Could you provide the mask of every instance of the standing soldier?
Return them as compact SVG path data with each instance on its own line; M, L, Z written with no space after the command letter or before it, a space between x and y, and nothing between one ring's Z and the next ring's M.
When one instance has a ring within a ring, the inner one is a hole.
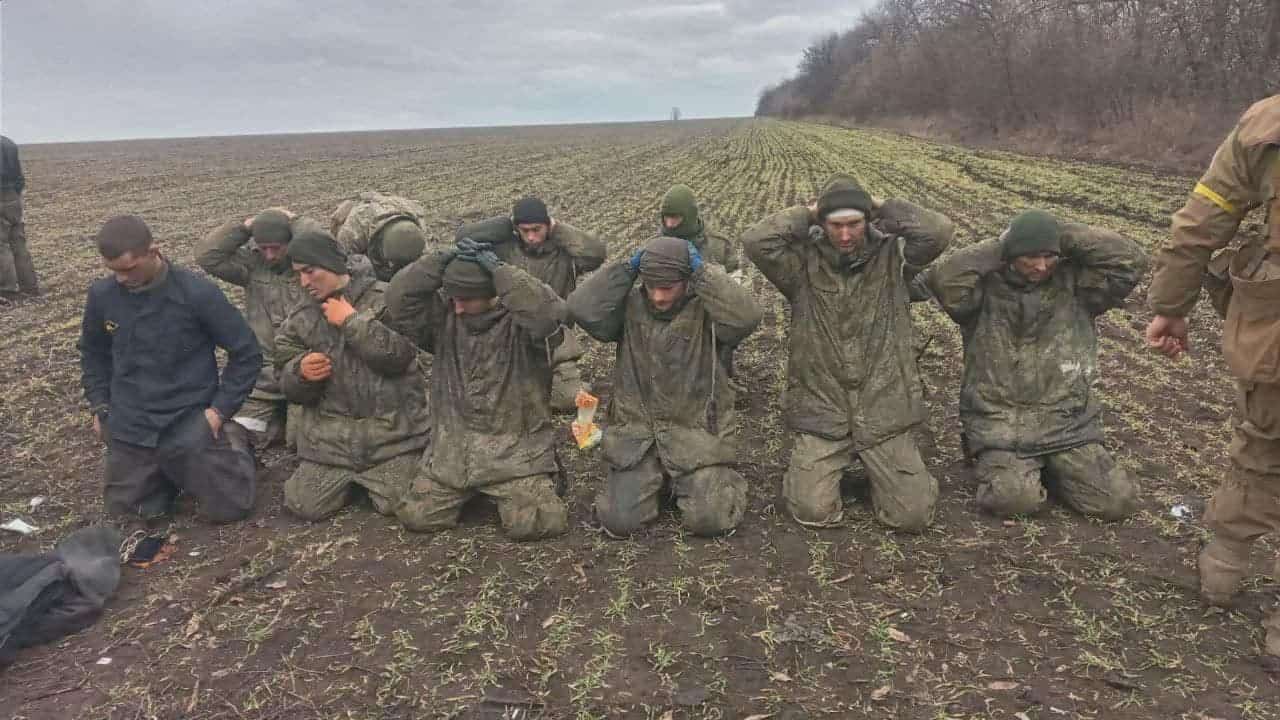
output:
M385 284L365 273L352 276L347 267L347 257L327 231L305 228L293 238L288 254L308 298L291 313L276 337L274 359L284 394L301 408L296 417L299 467L285 484L285 505L298 516L313 521L330 516L346 505L355 486L365 488L379 514L393 515L416 472L418 459L428 440L429 421L423 375L416 366L418 354L413 342L386 326Z
M1218 292L1214 303L1224 313L1223 354L1238 385L1238 409L1230 448L1231 468L1210 502L1205 519L1216 535L1199 555L1201 594L1209 604L1226 605L1248 571L1251 543L1263 535L1280 529L1280 235L1280 95L1253 104L1223 142L1183 208L1173 215L1171 236L1158 255L1148 300L1156 315L1147 328L1147 344L1173 358L1189 348L1187 318L1198 299L1202 282ZM1240 251L1212 254L1230 244L1246 214L1262 204L1269 205L1267 235L1247 238ZM1266 653L1280 656L1280 611L1266 618Z
M795 520L810 526L830 526L842 520L840 476L856 455L867 468L877 518L890 528L919 533L932 521L938 483L930 474L909 431L925 419L909 303L908 282L943 251L952 237L952 223L944 216L899 199L875 202L852 177L837 174L827 181L815 205L794 207L764 219L745 233L742 242L747 255L788 300L792 314L785 410L795 443L782 488L787 506Z
M736 528L746 506L746 480L728 465L737 459L735 397L721 362L720 348L736 346L758 326L763 314L749 292L729 277L721 266L705 263L690 241L662 236L651 240L628 261L617 262L589 279L569 297L570 314L596 340L618 343L613 386L602 450L610 468L606 484L597 501L596 513L607 533L623 537L658 517L659 497L669 478L684 527L697 535L714 536Z
M1123 303L1147 268L1147 256L1137 244L1109 231L1080 224L1061 224L1047 212L1032 210L1016 216L1000 239L974 245L950 255L920 277L949 316L960 326L964 343L964 365L960 396L960 413L966 450L976 459L979 507L1000 516L1035 513L1045 505L1047 484L1066 505L1084 514L1111 520L1125 518L1134 511L1137 486L1104 448L1100 404L1092 389L1097 371L1097 316Z
M200 512L213 522L229 522L249 516L255 496L255 460L239 425L229 422L249 395L262 366L261 351L249 325L216 285L207 278L170 263L160 252L145 221L136 216L118 216L105 223L94 240L112 277L96 280L89 289L79 344L84 392L92 410L94 433L107 444L104 500L107 512L114 515L136 514L146 518L170 513L179 490L197 498ZM228 360L220 376L214 349L225 349Z
M32 296L39 295L38 282L31 256L28 249L23 218L23 196L25 181L17 145L7 137L0 136L0 300L11 301L18 299L23 294Z
M263 449L285 436L287 404L280 386L276 370L270 359L277 330L303 295L287 255L295 224L303 224L307 221L296 221L290 212L280 209L269 209L247 219L229 221L211 232L196 246L196 262L205 272L224 281L245 288L245 315L264 355L264 363L253 391L233 420L249 430L256 448Z
M502 262L492 250L467 238L458 247L428 253L394 277L387 297L393 327L434 355L430 402L434 422L433 435L424 456L420 475L409 490L397 515L409 530L436 531L457 526L463 504L478 493L495 498L504 529L512 539L530 540L563 534L567 529L567 507L557 493L558 464L555 453L556 438L548 401L552 355L563 334L568 310L553 289L516 267Z
M579 277L596 269L603 263L607 253L606 244L594 235L551 217L544 202L536 197L527 197L516 202L511 216L498 216L462 226L457 233L457 238L469 237L476 241L490 243L499 258L518 267L552 288L564 300L577 286ZM570 328L553 357L554 367L550 399L553 411L561 413L575 410L575 398L582 385L578 363L585 351L576 334Z
M340 204L330 218L330 232L344 250L352 257L353 267L359 267L361 257L368 259L378 280L386 282L402 267L421 256L427 241L427 236L423 225L426 216L423 207L415 201L402 197L375 192L365 192Z

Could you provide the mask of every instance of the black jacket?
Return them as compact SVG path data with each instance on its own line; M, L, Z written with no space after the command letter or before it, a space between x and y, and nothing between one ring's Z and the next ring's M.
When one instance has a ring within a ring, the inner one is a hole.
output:
M110 277L96 280L89 290L78 346L81 354L82 382L86 398L96 413L109 407L108 425L111 438L136 445L157 448L163 431L191 410L215 407L228 420L238 411L254 386L262 364L262 353L246 320L212 281L171 264L167 277L158 287L134 294ZM227 363L220 380L214 350L219 347L227 351Z
M22 193L25 187L25 179L22 169L17 145L7 137L0 136L0 191Z

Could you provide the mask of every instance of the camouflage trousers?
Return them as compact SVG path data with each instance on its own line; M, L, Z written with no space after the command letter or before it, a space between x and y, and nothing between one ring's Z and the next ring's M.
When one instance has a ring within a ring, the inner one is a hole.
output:
M1230 451L1230 469L1209 504L1206 516L1207 524L1219 537L1247 544L1266 534L1280 532L1280 384L1242 383L1238 383L1237 408Z
M240 520L249 516L255 500L256 469L247 438L238 425L226 422L218 438L214 438L202 409L188 414L163 433L158 447L145 447L109 439L104 488L104 504L108 513L117 516L137 515L147 518L170 514L180 491L196 498L198 514L208 520L220 523Z
M576 409L575 399L577 394L583 387L578 362L585 352L578 333L573 327L565 330L564 340L557 348L552 355L553 373L550 400L552 411L559 413L569 413Z
M1032 514L1041 510L1051 495L1068 507L1082 514L1107 520L1118 520L1130 516L1136 508L1137 484L1127 472L1117 466L1109 453L1101 445L1094 443L1051 454L1032 457L1021 457L1010 451L992 450L983 452L977 457L975 474L978 480L977 503L983 510L1001 517Z
M280 394L268 393L255 389L232 419L247 430L255 450L262 450L285 439L289 405Z
M870 483L870 494L876 517L883 525L905 532L921 532L932 522L938 492L938 483L928 470L910 433L906 432L855 453L852 437L832 440L805 433L794 433L794 448L783 482L783 495L789 512L801 524L820 527L833 525L840 522L844 515L839 483L845 470L857 456L866 467Z
M383 515L394 515L408 486L417 472L418 453L408 453L361 472L346 468L327 465L304 460L284 485L285 507L304 520L317 521L331 516L352 502L353 491L358 487L366 489L376 511Z
M716 536L734 529L742 518L746 505L746 481L738 472L726 466L709 466L669 478L655 449L651 447L637 464L629 468L610 467L604 487L596 500L596 516L611 536L626 536L656 519L660 509L660 495L668 487L679 511L682 526L695 535Z
M511 539L520 541L541 539L564 534L568 529L568 508L556 491L555 478L550 474L538 474L485 485L462 488L453 486L433 476L429 469L423 468L409 487L396 515L408 530L422 532L432 532L457 527L464 504L477 495L489 496L496 502L502 526Z
M29 252L23 219L22 195L13 193L0 193L0 293L14 293L21 292L31 294L38 292L38 282L32 258Z

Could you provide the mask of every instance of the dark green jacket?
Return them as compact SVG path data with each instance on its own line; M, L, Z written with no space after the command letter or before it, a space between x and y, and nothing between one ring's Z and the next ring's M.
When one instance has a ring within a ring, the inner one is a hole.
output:
M430 425L426 393L414 343L386 326L385 284L366 274L353 277L343 294L358 311L339 328L327 322L320 304L308 296L289 316L277 334L273 356L287 400L302 406L297 429L298 456L304 460L361 471L426 446ZM323 352L332 359L333 373L328 379L316 382L304 380L300 373L301 358L311 352Z
M431 381L431 402L435 420L432 444L423 459L435 479L459 488L483 486L532 475L558 472L554 449L557 439L550 408L551 357L562 339L567 313L565 304L550 287L508 263L493 274L499 305L484 315L465 317L456 315L440 291L448 254L431 252L395 274L387 296L393 327L434 356Z
M1097 345L1095 317L1124 302L1148 267L1147 254L1135 243L1109 231L1078 224L1063 225L1061 261L1050 278L1039 284L1029 284L1002 259L1000 241L992 240L957 251L925 273L924 283L945 311L960 326L964 343L964 367L960 395L960 414L968 451L973 455L992 449L1012 451L1026 457L1046 454L1102 441L1101 406L1092 388L1097 376Z
M909 280L944 250L952 236L952 223L944 216L901 200L888 200L868 229L864 254L853 265L841 257L817 226L811 226L809 208L798 206L770 216L748 230L741 241L749 258L787 299L791 307L790 348L784 404L789 427L794 430L830 439L852 438L855 451L871 447L904 432L925 418L908 295Z
M748 291L730 278L720 266L707 264L689 279L689 294L680 309L658 314L650 305L627 260L611 264L591 277L569 299L571 317L589 334L601 342L617 342L613 387L602 444L603 455L613 467L633 467L655 443L663 465L675 476L703 467L733 462L737 458L735 396L719 357L719 348L734 347L754 331L762 319L762 311Z

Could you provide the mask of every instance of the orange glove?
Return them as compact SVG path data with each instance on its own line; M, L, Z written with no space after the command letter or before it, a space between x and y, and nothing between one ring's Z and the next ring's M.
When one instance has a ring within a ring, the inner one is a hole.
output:
M332 363L329 357L323 353L311 352L304 356L300 362L300 374L304 380L316 382L328 379L332 373Z
M346 322L348 318L356 313L355 309L345 297L337 296L329 298L322 303L322 308L326 318L329 323L340 328Z

